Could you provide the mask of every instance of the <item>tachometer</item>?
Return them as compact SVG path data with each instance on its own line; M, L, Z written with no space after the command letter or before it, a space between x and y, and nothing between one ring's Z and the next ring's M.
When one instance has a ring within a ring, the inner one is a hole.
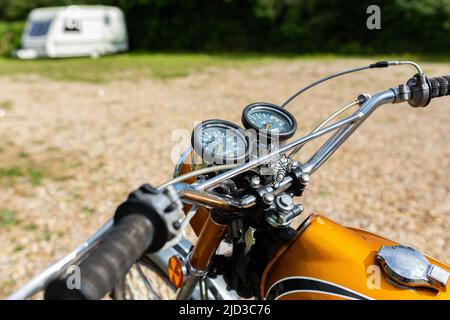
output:
M197 125L193 131L191 140L194 151L206 162L210 164L228 164L244 162L247 158L249 153L249 146L248 139L245 134L243 129L236 125L228 121L212 119L214 120L210 120L204 121Z
M274 135L278 135L280 140L285 140L290 138L294 135L297 128L297 123L293 115L284 109L270 103L263 102L259 102L248 105L244 110L242 116L242 121L245 128L250 129L254 129L258 131L263 130Z

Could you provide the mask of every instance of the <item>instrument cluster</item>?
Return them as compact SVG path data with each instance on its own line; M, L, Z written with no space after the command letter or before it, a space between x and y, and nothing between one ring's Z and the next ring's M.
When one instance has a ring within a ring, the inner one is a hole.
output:
M210 119L202 122L195 127L192 134L191 139L192 146L196 154L200 156L206 163L211 165L239 163L247 161L253 145L251 135L247 134L245 130L232 122L216 119ZM259 102L251 104L244 108L242 116L242 122L245 128L255 130L258 134L262 132L272 137L277 137L280 141L284 141L290 138L294 135L297 128L297 123L293 115L284 109L270 103Z

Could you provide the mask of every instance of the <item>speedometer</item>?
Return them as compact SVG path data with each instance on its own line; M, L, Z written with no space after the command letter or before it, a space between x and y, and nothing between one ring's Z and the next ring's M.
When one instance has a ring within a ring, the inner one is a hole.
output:
M263 130L273 135L277 135L282 141L290 138L294 135L297 128L297 123L294 117L288 111L273 104L264 102L259 102L248 105L244 110L242 116L242 121L245 128L250 129L254 129L258 131Z
M249 146L248 139L245 134L243 129L238 126L237 125L227 121L214 119L201 122L201 123L196 126L192 134L192 138L191 140L194 151L206 162L210 164L229 164L243 162L247 159L249 152Z

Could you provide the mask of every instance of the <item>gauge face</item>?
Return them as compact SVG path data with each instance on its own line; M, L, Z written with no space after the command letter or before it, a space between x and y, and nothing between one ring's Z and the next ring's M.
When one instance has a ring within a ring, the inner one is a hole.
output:
M247 138L241 128L231 122L220 120L209 120L201 123L194 129L192 136L192 144L196 153L202 157L202 159L211 164L228 164L242 162L247 158L249 151L249 146Z
M260 110L256 109L248 114L248 118L254 127L259 129L263 129L274 132L276 131L279 132L284 133L289 131L291 127L291 124L286 118L282 117L277 113L270 110Z
M288 111L270 103L255 103L246 107L243 112L242 121L246 129L264 130L274 135L278 135L280 139L285 140L293 136L297 128L297 124L295 119Z

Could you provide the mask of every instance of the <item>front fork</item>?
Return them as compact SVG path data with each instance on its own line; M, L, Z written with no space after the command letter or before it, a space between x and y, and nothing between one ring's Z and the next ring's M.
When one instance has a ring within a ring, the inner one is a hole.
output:
M197 244L191 252L192 244L184 238L179 242L173 246L155 253L145 255L154 263L168 276L168 262L170 258L175 255L181 256L187 262L187 273L185 281L177 294L177 299L182 300L204 300L205 298L217 300L235 300L240 298L237 294L226 289L226 284L222 276L218 276L213 279L206 278L206 269L210 259L218 247L210 245L213 243L220 243L223 237L213 237L218 233L215 229L218 225L208 219L198 239ZM195 266L201 266L200 262L207 263L205 268L199 271L191 267L192 260ZM209 254L210 258L206 259Z
M177 295L177 300L186 300L190 298L198 283L206 276L208 266L214 254L224 237L227 228L227 224L221 224L214 222L210 216L208 218L191 253L186 260L187 268L186 267L187 272L186 279L184 282Z

